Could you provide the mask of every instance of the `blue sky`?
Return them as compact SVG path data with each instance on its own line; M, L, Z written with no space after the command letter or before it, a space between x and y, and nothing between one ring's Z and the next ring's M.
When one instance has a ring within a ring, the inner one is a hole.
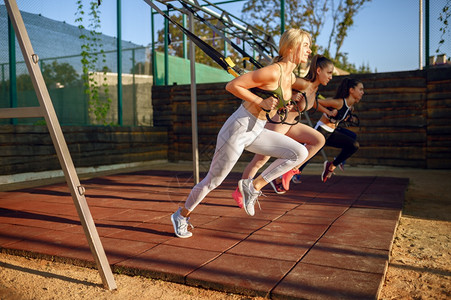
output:
M419 68L419 0L374 0L365 5L358 13L354 19L354 26L348 31L348 36L343 44L342 51L348 53L348 60L358 66L369 65L372 71L384 72L414 70ZM141 45L148 45L151 41L150 18L150 8L143 0L122 0L122 39ZM21 10L33 13L41 14L45 17L74 24L76 7L76 0L47 0L43 1L25 0L17 0L18 5ZM101 13L102 33L112 36L117 36L116 21L116 0L103 0L100 7ZM447 0L434 0L431 9L431 22L435 22L431 28L433 32L431 42L431 55L435 54L438 43L438 26L436 21L439 11L445 4ZM240 10L245 1L224 5L220 6L240 18ZM328 37L329 28L327 22L318 40L318 44L326 45ZM450 35L444 36L447 41L442 50L449 57L451 56ZM155 17L155 23L156 29L161 28L163 23L161 17Z

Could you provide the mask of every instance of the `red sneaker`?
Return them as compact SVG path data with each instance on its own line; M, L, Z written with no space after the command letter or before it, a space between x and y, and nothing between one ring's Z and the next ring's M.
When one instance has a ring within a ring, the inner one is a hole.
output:
M284 189L282 184L281 183L277 183L276 180L274 180L270 182L271 187L274 189L275 193L280 194L285 194L286 192L286 190Z
M237 205L241 208L243 208L243 203L242 194L240 192L238 186L237 188L232 194L233 199L236 201Z
M300 173L299 169L293 170L293 169L285 173L282 177L282 182L283 188L287 191L289 190L290 182L291 180L294 175L300 174Z
M321 175L321 179L324 183L334 174L333 171L330 170L330 166L332 165L332 162L325 161L324 163L324 167L323 171Z

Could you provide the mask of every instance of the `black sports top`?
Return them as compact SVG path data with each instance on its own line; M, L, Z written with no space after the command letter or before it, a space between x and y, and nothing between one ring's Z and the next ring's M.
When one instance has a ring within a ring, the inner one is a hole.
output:
M348 106L346 102L345 98L343 98L343 106L338 110L336 115L334 116L329 118L332 122L337 123L341 122L342 121L347 117L350 112L351 107Z

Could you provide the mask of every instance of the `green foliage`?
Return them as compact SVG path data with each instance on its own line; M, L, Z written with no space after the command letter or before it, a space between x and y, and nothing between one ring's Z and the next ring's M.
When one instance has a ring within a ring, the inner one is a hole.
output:
M321 53L335 61L338 67L348 71L356 71L355 65L349 63L345 54L341 52L341 48L344 42L348 32L354 23L355 16L365 3L371 2L371 0L340 0L336 1L324 0L286 0L285 17L285 28L303 28L311 34L312 38L312 48L313 54ZM247 0L243 8L244 18L257 27L274 36L280 36L280 0ZM327 18L332 22L332 28L330 32L327 45L317 45L317 38L322 31ZM333 56L332 54L332 42L336 50ZM366 67L359 69L366 71Z
M89 112L94 114L98 123L108 125L106 118L112 102L109 96L109 91L106 74L108 69L105 67L98 67L99 63L106 64L106 55L103 49L103 45L100 38L101 34L98 30L101 28L100 23L98 1L90 1L89 6L89 24L87 28L82 24L86 13L83 4L83 0L77 0L77 9L75 22L79 23L78 27L81 31L79 38L84 42L81 47L82 65L82 77L84 84L85 92L89 98ZM95 75L95 71L103 72L103 82L99 82ZM86 34L84 29L89 29ZM100 94L103 87L103 95Z
M16 82L17 90L19 91L23 91L34 90L34 87L29 74L22 74L16 77ZM9 81L7 85L8 87L9 85Z
M348 53L343 53L337 58L339 59L332 59L334 62L335 67L345 70L353 74L362 73L370 73L372 72L368 62L366 65L362 63L362 65L358 67L354 64L348 61L347 54Z
M42 73L47 86L51 86L56 84L60 84L64 86L69 86L77 82L79 77L73 66L67 63L59 63L56 61L54 61L50 64L42 62L41 65Z
M443 8L439 15L438 20L443 24L439 30L441 33L439 44L436 50L436 54L440 52L440 47L444 44L445 40L444 37L446 33L447 31L448 33L448 27L449 25L448 20L451 15L450 4L451 6L451 0L448 0L446 4Z
M369 65L357 67L347 60L347 54L340 51L349 30L354 24L354 18L363 5L372 0L285 0L285 28L303 28L312 35L312 54L321 53L333 60L339 68L354 73L371 72ZM243 15L242 19L246 21L276 39L280 36L281 27L280 20L281 13L280 0L247 0L243 7ZM224 43L222 39L214 34L212 30L202 23L195 21L194 33L220 52L224 50ZM180 29L169 23L170 43L168 47L169 54L181 57L183 56L183 35ZM316 41L323 30L326 20L332 20L332 28L329 36L328 45L318 45ZM220 67L196 46L196 61L215 67ZM157 51L164 52L164 28L158 32L158 42ZM228 45L227 54L237 63L241 60L241 56ZM173 14L170 16L182 24L182 18L180 14ZM208 19L211 23L215 24L220 21ZM252 54L252 49L247 49L248 53ZM332 47L336 49L332 55ZM248 64L247 69L253 68ZM233 37L234 42L238 41Z
M194 24L194 28L193 32L205 42L214 48L218 51L223 53L224 49L224 40L212 31L208 26L201 22L195 21ZM170 43L168 46L168 53L174 56L183 57L183 34L181 30L169 21L169 30ZM222 68L197 46L195 48L195 61L198 63L202 63L217 68ZM241 60L241 56L229 45L227 45L227 56L231 58L237 65ZM158 31L158 46L156 47L156 51L164 52L164 28ZM179 12L171 15L171 18L178 22L180 24L182 24L182 16ZM220 21L208 19L209 22L215 25L220 26L216 23ZM243 42L231 37L235 43L240 43L241 46ZM189 43L187 43L187 55L189 58ZM249 69L251 64L247 64ZM185 28L189 28L187 24ZM186 22L188 24L188 17ZM208 18L205 15L204 18Z
M66 63L58 63L57 61L53 61L51 64L41 63L41 71L45 82L48 87L54 87L57 83L65 86L69 86L78 82L79 76L75 70L70 64ZM30 76L27 72L26 74L17 75L16 79L17 91L24 91L35 90ZM5 86L8 88L10 83L9 80L5 82Z

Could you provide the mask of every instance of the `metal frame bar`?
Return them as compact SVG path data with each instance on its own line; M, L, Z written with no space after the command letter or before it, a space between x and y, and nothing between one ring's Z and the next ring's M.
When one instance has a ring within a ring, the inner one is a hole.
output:
M21 48L40 106L36 107L20 108L0 109L0 118L7 118L16 117L20 118L35 117L44 117L62 168L68 185L87 240L101 276L104 287L110 290L117 288L110 266L108 262L101 242L84 195L85 191L79 180L58 120L40 69L38 64L39 58L33 51L31 43L18 7L15 0L5 0L5 4L16 34L17 39Z
M314 127L309 116L307 111L305 111L304 114L307 121L310 127L314 128ZM320 151L325 161L328 160L327 155L324 149L324 146Z

